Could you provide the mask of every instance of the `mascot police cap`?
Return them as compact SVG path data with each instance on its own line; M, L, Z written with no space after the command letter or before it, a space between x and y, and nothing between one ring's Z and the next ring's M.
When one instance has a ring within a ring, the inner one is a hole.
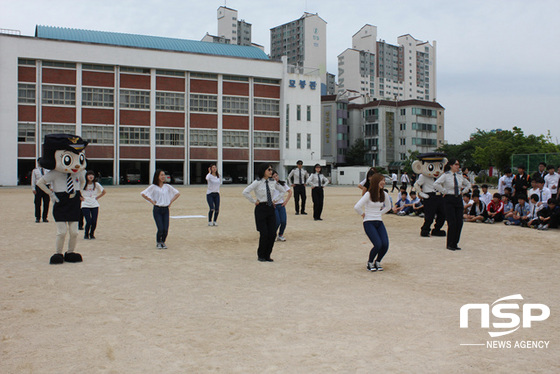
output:
M69 151L73 153L78 154L83 151L88 144L89 143L77 135L65 134L50 134L45 136L43 147L43 155L40 162L42 167L49 169L54 169L56 162L54 156L56 151L62 150L65 151Z
M441 161L448 156L444 153L436 152L431 152L429 153L425 153L417 155L417 159L421 161Z

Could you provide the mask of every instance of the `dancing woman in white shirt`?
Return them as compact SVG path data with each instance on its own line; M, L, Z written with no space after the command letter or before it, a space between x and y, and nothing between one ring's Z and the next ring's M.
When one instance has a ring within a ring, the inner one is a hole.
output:
M99 206L100 206L98 200L104 196L106 192L100 184L96 180L96 176L94 171L91 170L86 173L86 182L81 192L82 198L81 207L83 215L86 221L84 239L95 239L94 233L97 225Z
M165 173L162 169L157 169L154 175L152 184L141 193L142 197L148 201L153 205L153 216L158 230L156 235L157 249L167 249L165 242L168 234L169 226L169 208L174 201L180 196L180 193L173 187L165 183L166 177Z
M221 181L220 177L216 164L212 164L208 169L208 173L206 178L208 185L206 198L209 206L208 221L208 226L218 226L216 221L219 213L220 201L220 196L219 192Z
M277 190L280 194L285 192L284 188L273 179L271 179L273 171L272 165L264 164L259 169L257 174L259 178L244 189L243 194L251 203L255 205L254 216L255 214L256 230L260 233L259 244L257 252L258 256L258 261L265 262L270 262L274 261L270 257L276 237L276 224L275 205L273 199L273 191ZM252 191L255 195L256 199L251 195Z
M368 260L367 269L370 271L382 271L381 261L387 252L389 247L389 241L386 229L382 220L382 215L388 212L391 208L389 196L384 190L385 182L385 177L381 174L377 173L372 176L370 180L370 188L362 197L354 207L357 213L363 217L363 224L366 234L372 243L373 247L370 252Z

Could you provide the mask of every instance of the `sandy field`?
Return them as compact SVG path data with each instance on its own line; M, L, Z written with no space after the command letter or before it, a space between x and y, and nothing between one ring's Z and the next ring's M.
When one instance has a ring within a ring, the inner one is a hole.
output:
M272 253L274 263L258 263L256 253L258 234L255 229L252 206L241 194L242 186L222 186L222 203L218 227L208 227L205 218L171 219L167 250L155 250L155 228L150 205L140 197L141 187L109 187L101 205L96 241L79 240L77 250L83 255L84 263L48 265L49 257L54 253L55 223L34 223L33 197L29 188L0 188L0 373L458 373L560 373L560 230L541 231L496 225L465 223L460 244L462 251L446 251L444 238L420 238L419 233L423 218L384 216L391 243L382 272L367 272L366 261L371 246L363 230L360 217L352 210L361 193L356 187L326 187L323 221L316 222L309 216L294 216L293 201L289 203L286 242L277 242ZM550 317L499 338L491 338L487 332L508 330L492 324L513 321L490 314L490 328L481 328L480 311L470 312L468 328L460 328L460 307L468 303L489 304L516 293L523 296L518 310L502 310L523 318L522 304L544 304L550 308ZM181 196L171 208L171 215L207 215L205 187L180 187ZM546 348L514 346L529 342L549 342ZM512 348L490 348L488 342L509 343ZM308 190L308 213L312 212Z

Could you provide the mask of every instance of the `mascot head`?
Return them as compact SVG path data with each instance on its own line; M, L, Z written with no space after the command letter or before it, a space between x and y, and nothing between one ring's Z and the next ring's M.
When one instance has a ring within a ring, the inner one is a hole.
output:
M448 160L445 153L424 153L417 156L418 160L415 160L412 164L412 168L415 173L419 175L421 174L427 177L434 178L438 178L444 171L444 167Z
M76 135L62 134L51 134L45 136L45 140L43 146L43 155L40 162L42 167L52 170L56 170L63 173L77 173L86 169L86 160L84 150L88 143L80 137Z

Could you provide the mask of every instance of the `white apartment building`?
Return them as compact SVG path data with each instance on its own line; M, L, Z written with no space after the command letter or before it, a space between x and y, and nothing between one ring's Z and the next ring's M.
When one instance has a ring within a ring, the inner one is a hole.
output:
M282 56L287 56L287 64L312 70L318 70L323 87L321 92L326 92L328 79L327 74L327 45L326 22L316 14L309 13L305 12L301 18L273 28L270 30L271 42L270 55L273 60L280 60Z
M431 101L436 100L437 90L436 71L436 41L432 44L418 40L408 34L398 37L398 45L391 45L382 40L377 41L377 27L369 24L362 27L352 38L352 48L347 49L338 56L338 64L339 70L338 81L339 91L354 90L369 98L393 100L409 100L413 99Z
M244 21L238 19L238 11L224 6L220 6L217 11L218 34L216 35L206 34L201 41L208 42L228 44L234 44L248 46L252 46L252 25Z

